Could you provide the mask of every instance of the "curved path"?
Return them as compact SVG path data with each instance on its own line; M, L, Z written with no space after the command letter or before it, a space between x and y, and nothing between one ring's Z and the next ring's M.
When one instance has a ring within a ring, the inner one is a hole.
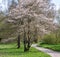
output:
M52 51L52 50L40 47L37 47L37 44L32 44L32 48L33 47L39 50L48 54L52 57L60 57L60 52Z

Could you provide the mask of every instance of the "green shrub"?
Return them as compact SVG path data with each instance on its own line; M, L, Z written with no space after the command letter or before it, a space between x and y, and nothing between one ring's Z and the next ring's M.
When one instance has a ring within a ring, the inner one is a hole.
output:
M50 35L45 35L41 42L41 44L56 44L56 38L54 34L48 34Z

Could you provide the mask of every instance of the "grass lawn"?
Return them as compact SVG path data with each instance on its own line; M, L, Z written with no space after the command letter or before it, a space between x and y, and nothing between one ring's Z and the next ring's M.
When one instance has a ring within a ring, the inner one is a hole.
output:
M54 45L42 44L43 45L38 45L42 47L51 49L55 51L59 51L60 53L60 44Z
M19 49L15 48L17 47L17 44L0 44L0 57L50 57L50 56L44 53L39 51L34 48L30 48L30 51L28 52L24 52L23 50L23 46Z

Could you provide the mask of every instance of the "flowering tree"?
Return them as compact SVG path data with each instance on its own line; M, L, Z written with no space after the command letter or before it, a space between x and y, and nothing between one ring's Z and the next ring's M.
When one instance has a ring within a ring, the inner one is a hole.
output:
M25 51L29 50L30 46L31 38L33 37L34 39L37 38L37 35L39 35L43 33L44 34L46 34L52 31L54 30L52 29L56 29L56 27L53 23L54 18L55 14L54 4L51 3L50 0L17 0L19 1L17 6L16 7L11 5L11 6L8 17L8 22L11 23L12 23L16 26L18 30L17 29L18 34L21 34L21 31L24 36L24 51ZM19 42L18 40L18 44L19 46ZM36 36L34 37L33 35L34 35ZM18 39L20 38L19 36Z

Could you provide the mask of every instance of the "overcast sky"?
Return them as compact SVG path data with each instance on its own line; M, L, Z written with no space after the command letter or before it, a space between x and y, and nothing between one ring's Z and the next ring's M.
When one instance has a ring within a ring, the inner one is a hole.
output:
M0 10L5 11L3 10L7 9L8 0L0 0ZM56 6L56 9L58 9L60 4L60 0L52 0L53 4L54 2ZM11 0L8 1L11 2Z
M60 0L52 0L53 4L54 2L56 6L56 9L59 9L60 5Z
M2 10L3 11L8 10L8 4L9 6L10 5L12 0L0 0L0 12ZM17 2L17 0L14 1ZM7 3L9 2L9 4Z

